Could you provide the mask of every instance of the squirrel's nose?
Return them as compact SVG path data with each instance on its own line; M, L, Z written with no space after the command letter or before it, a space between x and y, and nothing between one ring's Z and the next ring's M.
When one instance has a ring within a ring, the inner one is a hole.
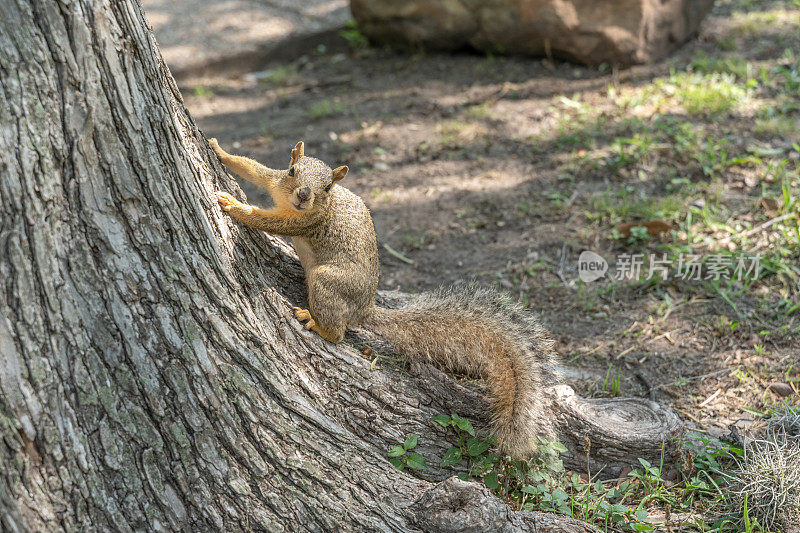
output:
M309 199L311 195L311 191L309 187L302 187L304 188L299 188L297 191L297 196L300 201L305 201Z

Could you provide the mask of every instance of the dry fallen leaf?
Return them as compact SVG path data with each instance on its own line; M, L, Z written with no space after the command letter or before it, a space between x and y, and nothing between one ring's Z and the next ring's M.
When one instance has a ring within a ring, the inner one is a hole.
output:
M777 200L773 198L763 197L759 200L758 204L767 214L771 214L779 212L779 205Z
M654 237L671 230L672 226L670 223L663 220L652 220L654 221L636 222L630 222L618 225L615 229L620 235L622 239L627 239L631 234L631 229L634 227L645 227L649 236Z
M782 397L787 397L791 396L794 392L792 388L788 383L780 382L774 382L769 385L769 389L777 394Z

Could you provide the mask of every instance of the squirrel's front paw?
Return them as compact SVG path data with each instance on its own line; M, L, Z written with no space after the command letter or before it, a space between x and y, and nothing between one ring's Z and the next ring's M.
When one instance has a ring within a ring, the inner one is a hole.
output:
M236 200L233 196L226 192L220 191L216 191L216 195L219 205L225 212L229 212L240 203Z
M211 138L207 140L209 144L218 156L220 157L225 153L220 147L216 138Z

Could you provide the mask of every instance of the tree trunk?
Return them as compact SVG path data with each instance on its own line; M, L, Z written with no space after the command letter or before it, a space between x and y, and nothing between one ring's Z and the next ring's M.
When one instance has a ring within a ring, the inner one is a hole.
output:
M0 283L0 523L4 530L328 530L414 531L429 528L442 513L433 507L458 489L493 502L474 510L507 530L588 531L574 521L533 513L514 513L476 484L433 484L448 473L433 467L423 480L392 468L386 460L386 450L412 432L423 436L419 449L433 464L450 445L429 420L432 415L454 411L480 420L481 396L429 367L412 369L412 376L373 366L348 345L335 346L306 331L292 318L291 307L305 298L300 266L284 242L235 224L218 209L213 190L241 191L224 172L186 110L137 2L118 0L3 0L0 24ZM554 409L573 448L575 462L585 464L582 437L570 425L613 448L607 428L586 425L581 400L554 393ZM645 403L633 403L656 421L640 455L662 450L652 436L672 436L679 430L677 420ZM627 459L623 452L591 459L612 466Z

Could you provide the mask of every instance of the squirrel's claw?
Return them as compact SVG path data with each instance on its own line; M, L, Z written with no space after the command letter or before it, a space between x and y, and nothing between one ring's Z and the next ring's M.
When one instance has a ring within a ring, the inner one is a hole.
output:
M229 212L238 202L231 194L221 191L216 191L215 193L220 206L224 211Z
M310 313L308 310L297 307L293 307L295 318L300 321L310 320L312 318Z
M221 149L216 138L211 138L207 140L209 144L218 156L222 153L224 153Z
M308 310L297 307L293 307L295 318L300 321L304 321L308 320L308 322L304 324L304 329L309 330L315 327L316 323Z

